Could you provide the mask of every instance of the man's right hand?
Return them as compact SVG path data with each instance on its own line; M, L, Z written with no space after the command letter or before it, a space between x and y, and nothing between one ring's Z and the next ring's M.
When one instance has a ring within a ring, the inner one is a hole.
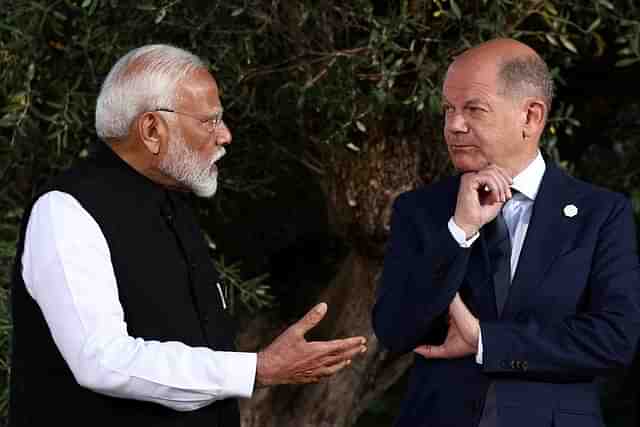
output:
M258 354L256 378L257 384L263 386L281 384L298 384L318 382L321 378L333 375L350 364L353 357L366 351L366 339L361 336L329 341L309 342L303 337L307 332L318 324L327 312L327 306L324 302L314 307L300 320L288 328L268 346Z
M512 197L511 189L512 179L506 170L494 165L490 165L480 171L464 173L461 177L454 217L454 223L464 231L467 239L473 236L481 227L495 218L503 204Z

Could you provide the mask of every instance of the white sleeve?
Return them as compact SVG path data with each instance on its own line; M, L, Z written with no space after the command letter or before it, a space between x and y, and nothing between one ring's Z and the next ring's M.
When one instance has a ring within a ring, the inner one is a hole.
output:
M469 248L476 241L479 236L479 232L477 232L466 240L466 235L464 231L457 225L452 216L448 222L448 228L452 236L461 247L465 248Z
M482 365L483 363L483 351L482 334L481 329L479 329L478 346L477 352L475 358L476 363Z
M196 410L217 400L233 397L250 397L253 391L257 359L256 353L214 351L204 347L190 347L178 342L145 341L128 335L107 243L97 223L70 194L59 192L48 192L35 203L28 222L22 259L24 280L28 291L40 307L56 344L79 384L97 392L113 396L154 402L181 411Z

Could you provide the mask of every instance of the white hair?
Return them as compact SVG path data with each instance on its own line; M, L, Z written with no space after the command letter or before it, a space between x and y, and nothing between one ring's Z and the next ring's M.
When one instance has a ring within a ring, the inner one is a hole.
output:
M218 173L214 165L225 153L224 147L220 147L211 158L203 158L185 142L185 139L181 129L176 126L170 129L172 143L168 145L168 150L165 156L161 160L159 166L160 170L192 190L197 196L207 198L212 196L216 193ZM167 119L173 121L176 117L171 117Z
M194 69L206 67L203 61L191 53L179 48L168 45L155 44L144 46L134 49L118 60L106 77L97 100L95 123L97 135L102 139L123 137L127 135L131 124L138 115L146 111L152 111L159 108L175 109L177 84Z

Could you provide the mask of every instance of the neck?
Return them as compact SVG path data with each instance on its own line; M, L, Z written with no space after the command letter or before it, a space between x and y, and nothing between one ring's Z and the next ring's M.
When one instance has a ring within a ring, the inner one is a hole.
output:
M509 168L512 177L515 177L524 171L535 159L537 157L538 151L536 151L536 152L520 161L517 166L513 168Z

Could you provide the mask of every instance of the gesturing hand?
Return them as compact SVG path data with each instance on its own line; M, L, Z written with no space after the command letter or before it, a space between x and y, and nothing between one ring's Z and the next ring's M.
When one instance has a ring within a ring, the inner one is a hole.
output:
M446 358L446 359L463 357L477 353L477 348L479 337L479 322L468 309L461 299L457 292L449 308L449 327L447 336L444 343L440 346L422 345L413 350L426 358Z
M353 337L329 341L307 342L304 337L307 332L317 325L327 312L327 306L324 302L314 307L300 320L287 329L262 351L258 353L256 380L259 385L291 384L312 383L317 382L323 377L331 376L350 364L352 358L357 355L366 351L365 344L367 340L363 337Z
M506 170L494 165L491 165L477 172L469 172L462 175L458 192L456 207L454 215L454 221L466 234L467 238L471 237L485 224L495 218L503 204L512 197L511 189L512 179Z

